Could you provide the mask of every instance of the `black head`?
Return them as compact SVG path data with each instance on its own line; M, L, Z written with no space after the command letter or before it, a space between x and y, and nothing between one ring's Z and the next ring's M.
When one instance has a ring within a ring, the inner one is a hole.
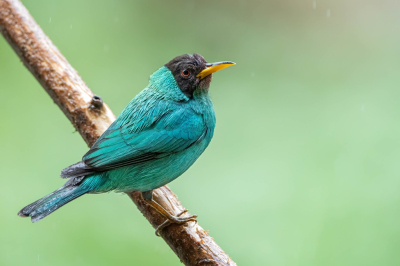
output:
M206 64L207 64L206 60L202 56L198 54L184 54L173 59L165 65L172 73L181 91L189 98L193 97L193 92L197 89L208 89L210 85L212 77L211 74L203 78L198 77L200 72L207 68Z

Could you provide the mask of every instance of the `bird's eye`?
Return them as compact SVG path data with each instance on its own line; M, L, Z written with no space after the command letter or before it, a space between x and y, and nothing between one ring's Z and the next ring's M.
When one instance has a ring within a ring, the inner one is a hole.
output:
M187 77L190 75L190 71L186 69L187 70L182 71L181 75L182 73L182 76Z

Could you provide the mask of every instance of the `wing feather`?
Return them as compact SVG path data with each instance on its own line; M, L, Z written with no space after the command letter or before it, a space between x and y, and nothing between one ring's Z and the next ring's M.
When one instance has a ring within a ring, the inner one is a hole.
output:
M166 112L151 124L138 132L133 131L128 125L126 125L107 131L84 156L83 159L84 164L89 167L91 171L101 171L110 170L130 165L134 165L158 159L183 150L189 147L197 141L204 137L205 130L207 130L202 116L187 108L177 108Z

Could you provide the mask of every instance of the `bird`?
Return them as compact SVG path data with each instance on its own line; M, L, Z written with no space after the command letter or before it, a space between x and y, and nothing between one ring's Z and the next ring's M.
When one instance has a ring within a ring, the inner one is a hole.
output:
M32 222L37 222L71 201L85 194L98 194L112 191L125 193L140 191L144 199L155 209L166 218L166 222L158 227L156 231L157 235L166 226L172 223L182 224L189 221L195 221L197 216L182 217L172 214L167 211L153 199L153 190L158 188L172 181L183 174L199 157L208 146L213 136L216 120L213 103L210 97L209 89L213 73L235 64L234 62L228 61L209 63L199 54L185 54L176 57L160 68L151 75L147 87L134 97L117 118L99 138L80 161L62 170L60 176L67 180L63 186L46 196L24 207L17 215L24 217L30 217Z

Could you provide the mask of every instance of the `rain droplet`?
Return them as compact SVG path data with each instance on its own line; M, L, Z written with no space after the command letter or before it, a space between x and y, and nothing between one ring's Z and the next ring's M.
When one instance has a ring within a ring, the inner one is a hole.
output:
M105 44L104 47L103 47L105 52L108 52L109 51L109 47L108 44Z
M71 23L70 28L72 31L72 25Z
M330 9L327 9L327 18L330 18L331 14L331 13Z
M49 21L50 24L52 20L52 19L50 16Z
M313 9L316 10L317 5L316 1L313 1Z

